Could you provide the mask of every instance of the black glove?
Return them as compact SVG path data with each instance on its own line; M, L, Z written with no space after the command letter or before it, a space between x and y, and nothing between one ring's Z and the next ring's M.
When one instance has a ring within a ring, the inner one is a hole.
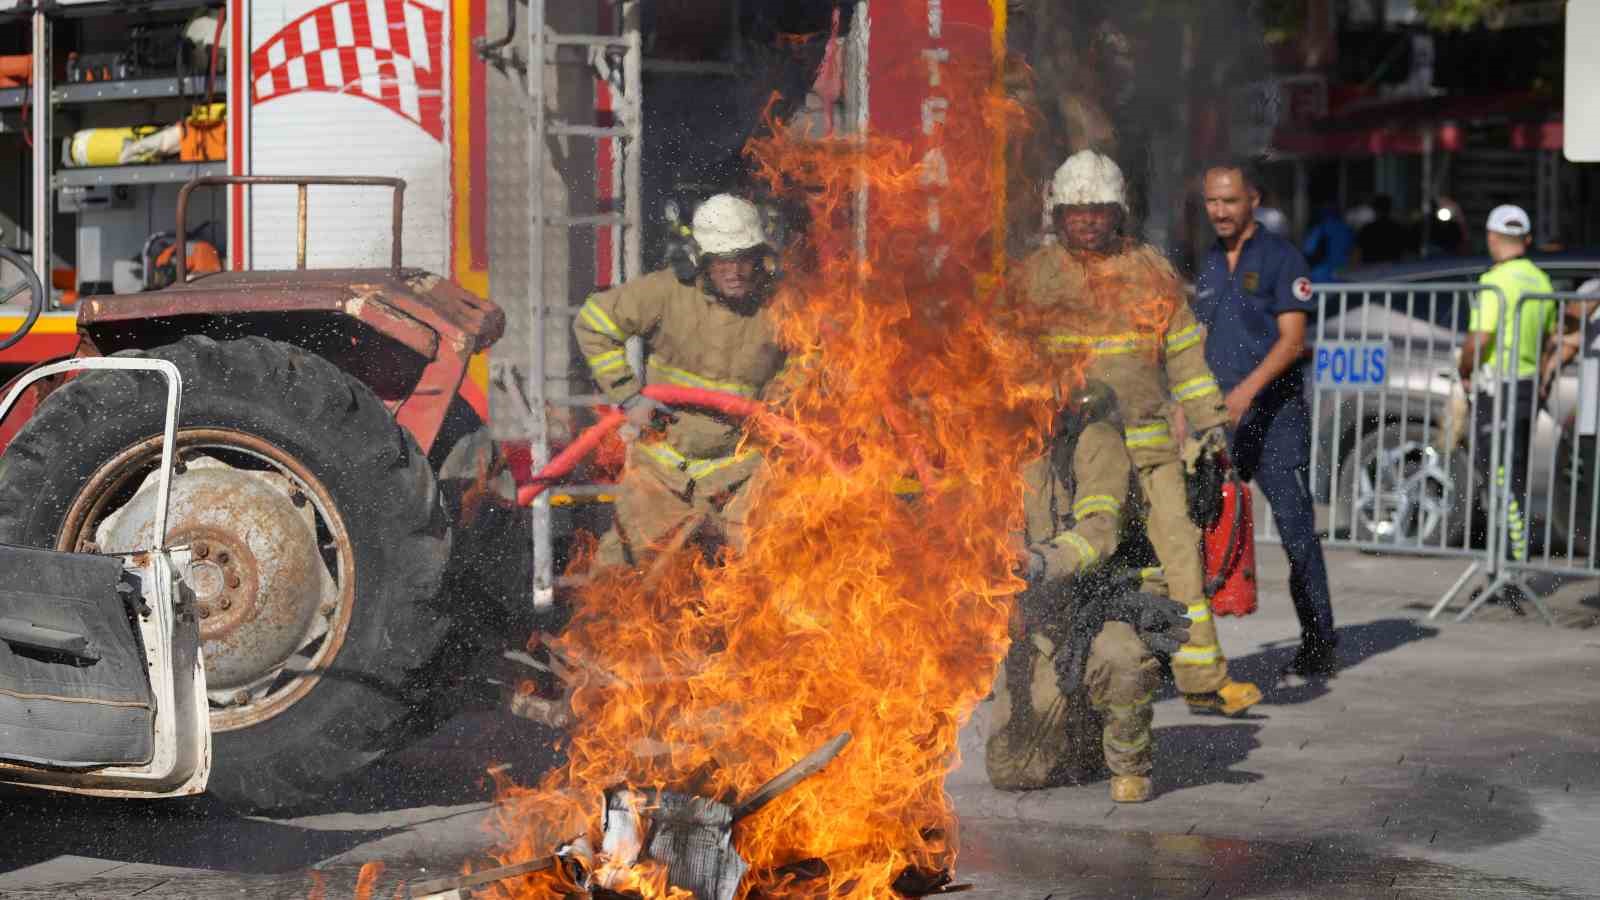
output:
M1220 518L1223 507L1223 495L1222 486L1227 476L1225 457L1226 437L1220 427L1207 431L1199 440L1195 456L1185 466L1188 507L1191 519L1202 529L1210 528Z
M1073 580L1071 576L1044 581L1043 577L1044 561L1037 552L1030 551L1019 568L1018 575L1028 581L1028 586L1018 597L1017 602L1025 627L1032 629L1058 626L1064 619L1064 614L1070 601Z
M1069 628L1055 657L1058 681L1064 695L1076 691L1082 682L1093 640L1107 621L1122 621L1132 626L1140 638L1153 652L1171 655L1189 640L1187 610L1183 604L1153 595L1130 590L1113 592L1087 591L1072 610Z
M1170 656L1189 640L1189 621L1185 604L1156 595L1128 590L1105 601L1106 619L1125 622L1134 627L1141 640L1154 652Z
M1024 558L1019 565L1017 575L1033 585L1039 583L1043 576L1046 568L1045 558L1041 552L1031 546L1026 549Z

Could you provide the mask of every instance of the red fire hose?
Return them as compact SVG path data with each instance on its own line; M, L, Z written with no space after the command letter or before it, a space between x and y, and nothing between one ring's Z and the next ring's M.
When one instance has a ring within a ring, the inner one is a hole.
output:
M627 418L620 410L612 409L597 422L586 429L569 445L533 476L533 482L519 488L517 496L518 505L528 506L551 485L570 474L582 460L595 450L604 437L621 426ZM740 418L755 416L765 411L760 402L724 392L693 388L662 385L648 385L641 390L646 397L669 406L686 406L710 410Z

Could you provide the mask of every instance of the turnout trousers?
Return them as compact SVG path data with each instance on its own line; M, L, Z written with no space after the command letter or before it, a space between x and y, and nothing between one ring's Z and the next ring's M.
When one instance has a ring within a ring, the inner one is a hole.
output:
M630 447L615 500L613 525L599 542L596 559L597 568L646 565L662 547L694 539L726 547L736 553L745 549L746 523L753 488L755 465L741 464L719 472L720 477L699 481L676 477L637 445Z
M1148 775L1152 770L1152 704L1160 679L1159 664L1131 626L1107 621L1092 643L1082 688L1073 697L1061 693L1055 667L1056 642L1039 628L1013 641L996 687L996 716L987 745L986 767L994 787L1009 790L1027 790L1088 781L1097 778L1105 767L1116 775Z
M1049 621L1025 626L1020 609L1012 623L1012 642L996 690L996 718L987 745L986 767L992 783L1000 789L1023 790L1093 780L1107 767L1117 775L1148 775L1152 769L1151 706L1160 679L1159 663L1131 626L1117 621L1104 622L1091 643L1081 686L1069 696L1062 691L1055 661L1061 643L1071 631L1071 581L1062 580L1049 589L1068 591L1058 606L1062 611ZM1059 575L1086 572L1114 551L1122 506L1130 481L1130 463L1119 429L1102 421L1087 425L1077 439L1068 474L1057 472L1047 457L1024 469L1026 540L1046 549L1047 566Z
M1229 682L1227 661L1221 649L1216 628L1204 589L1205 576L1201 545L1201 531L1189 516L1184 466L1174 453L1166 460L1147 451L1135 453L1139 483L1148 507L1145 531L1161 565L1159 570L1143 572L1144 589L1186 605L1191 639L1171 658L1174 680L1179 691L1190 695L1217 691Z

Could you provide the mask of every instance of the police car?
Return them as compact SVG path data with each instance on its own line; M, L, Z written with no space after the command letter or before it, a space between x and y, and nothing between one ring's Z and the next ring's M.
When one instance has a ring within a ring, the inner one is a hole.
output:
M1465 546L1474 509L1464 485L1474 481L1464 446L1442 453L1440 436L1449 419L1457 354L1467 331L1468 306L1450 302L1449 295L1422 290L1327 295L1322 323L1312 322L1313 359L1307 390L1319 383L1325 388L1317 411L1314 489L1321 503L1339 496L1339 536L1370 542ZM1572 434L1579 391L1576 363L1563 370L1535 424L1529 481L1535 513L1552 508L1544 498L1551 483L1552 450L1561 464L1555 475L1555 497L1563 499L1571 493ZM1488 257L1438 258L1347 270L1342 281L1348 284L1473 284L1492 264ZM1555 291L1570 291L1600 273L1600 252L1529 255L1551 277ZM1569 546L1565 508L1559 501L1551 523L1551 547L1559 553ZM1575 553L1587 552L1586 522L1570 542ZM1532 535L1536 553L1544 541L1544 523L1536 520ZM1387 333L1387 342L1360 339Z

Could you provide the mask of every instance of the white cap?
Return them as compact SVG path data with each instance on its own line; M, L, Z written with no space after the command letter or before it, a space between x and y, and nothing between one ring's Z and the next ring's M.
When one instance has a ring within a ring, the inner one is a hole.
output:
M1487 226L1489 231L1508 236L1521 237L1529 235L1531 231L1530 216L1519 206L1507 204L1493 208L1488 217Z
M1600 295L1600 278L1590 278L1582 283L1576 290L1576 294L1587 296L1596 295Z
M728 194L717 194L704 201L696 210L692 219L692 234L700 253L713 256L741 252L767 243L760 212L752 203Z
M1115 162L1108 157L1093 150L1082 150L1068 158L1054 173L1047 195L1046 210L1061 206L1116 204L1127 210L1124 175Z

